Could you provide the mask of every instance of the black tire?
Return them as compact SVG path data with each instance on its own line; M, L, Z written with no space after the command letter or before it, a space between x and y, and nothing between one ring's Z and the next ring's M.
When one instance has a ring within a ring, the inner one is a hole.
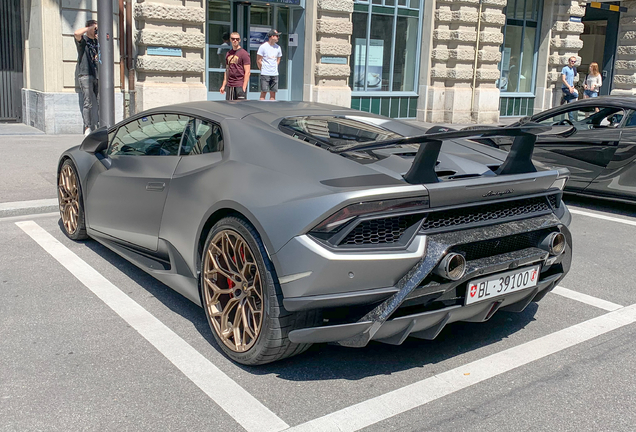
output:
M83 203L83 196L80 181L74 164L70 159L66 159L63 163L58 173L57 183L58 185L58 199L60 211L62 229L66 236L73 240L83 240L88 238L86 231Z
M283 297L273 265L268 257L258 232L246 221L238 217L225 217L215 224L207 237L201 260L201 278L200 282L202 303L211 329L216 341L230 359L244 365L261 365L299 354L308 349L312 344L293 344L287 336L293 329L315 326L320 318L318 311L299 312L291 313L285 310L282 303ZM240 310L245 312L247 318L243 318L242 328L248 327L251 333L257 329L258 313L251 313L262 304L261 325L255 337L250 337L245 330L242 335L236 336L236 326L230 319L236 321L237 311L232 318L231 314L235 303L237 310L242 300L246 301ZM250 269L236 275L247 275L242 285L231 281L237 276L226 277L224 267L228 266L224 256L233 256L232 261L237 265L243 262L243 269ZM215 247L227 235L226 245L232 245L232 240L237 239L232 250L239 251L240 258L237 262L235 253L224 253ZM257 294L256 279L260 281L262 303ZM243 248L238 239L241 239L250 250ZM222 290L233 291L233 294L220 294ZM211 250L215 254L213 259L207 252ZM228 326L234 328L235 332L230 334ZM220 306L224 309L225 315L219 311ZM227 325L223 325L223 315ZM239 347L239 341L245 343ZM222 335L224 328L227 335ZM250 305L255 307L250 311Z

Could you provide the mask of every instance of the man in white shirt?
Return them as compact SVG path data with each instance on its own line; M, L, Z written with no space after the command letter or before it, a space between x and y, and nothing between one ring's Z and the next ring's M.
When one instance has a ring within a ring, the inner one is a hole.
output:
M270 100L275 100L278 89L278 68L282 55L282 51L280 47L277 43L281 34L274 29L268 32L268 41L262 44L257 51L257 64L261 72L260 80L261 90L260 100L265 100L266 93L270 92Z

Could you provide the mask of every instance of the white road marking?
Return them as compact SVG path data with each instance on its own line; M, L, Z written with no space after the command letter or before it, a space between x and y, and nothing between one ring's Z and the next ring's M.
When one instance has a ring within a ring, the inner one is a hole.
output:
M591 217L609 221L621 223L633 226L636 226L636 221L633 221L621 218L613 217L594 213L573 209L569 207L568 208L571 213Z
M622 308L623 306L618 304L575 291L560 286L556 286L552 292L567 298L575 300L593 306L609 311L613 311Z
M636 322L636 304L603 315L495 354L401 388L335 412L289 429L289 431L356 431L392 417L504 373L622 327Z
M29 219L37 219L53 217L60 217L60 211L55 211L57 212L43 213L35 214L31 214L16 216L0 217L0 223L8 223L18 221L23 221Z
M58 200L56 197L51 199L45 199L25 201L9 202L0 203L0 211L4 211L22 209L36 208L54 206L58 206Z
M281 431L289 427L286 423L235 382L186 342L79 257L33 221L16 222L16 224L99 298L136 330L216 403L249 432L272 431Z

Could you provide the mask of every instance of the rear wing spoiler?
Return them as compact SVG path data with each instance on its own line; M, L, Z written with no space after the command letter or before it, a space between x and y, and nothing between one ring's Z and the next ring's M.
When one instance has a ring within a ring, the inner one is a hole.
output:
M531 160L537 135L550 130L552 126L534 123L528 123L513 127L470 127L458 131L454 130L446 132L436 132L417 136L365 143L350 144L329 148L329 152L338 153L357 151L370 150L408 144L421 144L409 171L403 177L408 183L413 184L435 183L440 181L435 171L437 161L443 141L461 138L467 138L476 139L494 137L515 137L509 153L502 165L494 172L498 175L505 175L537 172L536 168Z

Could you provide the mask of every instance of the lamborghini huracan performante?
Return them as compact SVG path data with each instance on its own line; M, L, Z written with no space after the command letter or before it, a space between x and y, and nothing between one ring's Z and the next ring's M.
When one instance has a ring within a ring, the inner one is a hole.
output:
M339 107L311 103L246 101L242 102L196 102L151 109L87 136L81 145L68 150L59 159L58 176L61 225L68 238L79 240L90 236L203 308L215 339L229 358L246 365L264 364L303 352L313 343L327 342L359 348L373 340L398 345L408 337L434 339L446 325L457 321L483 322L499 310L520 311L544 297L569 271L571 260L570 214L561 198L568 170L537 170L531 161L536 134L549 133L550 126L532 124L454 132L439 126L428 129L396 120ZM509 153L467 139L509 135L515 140Z

